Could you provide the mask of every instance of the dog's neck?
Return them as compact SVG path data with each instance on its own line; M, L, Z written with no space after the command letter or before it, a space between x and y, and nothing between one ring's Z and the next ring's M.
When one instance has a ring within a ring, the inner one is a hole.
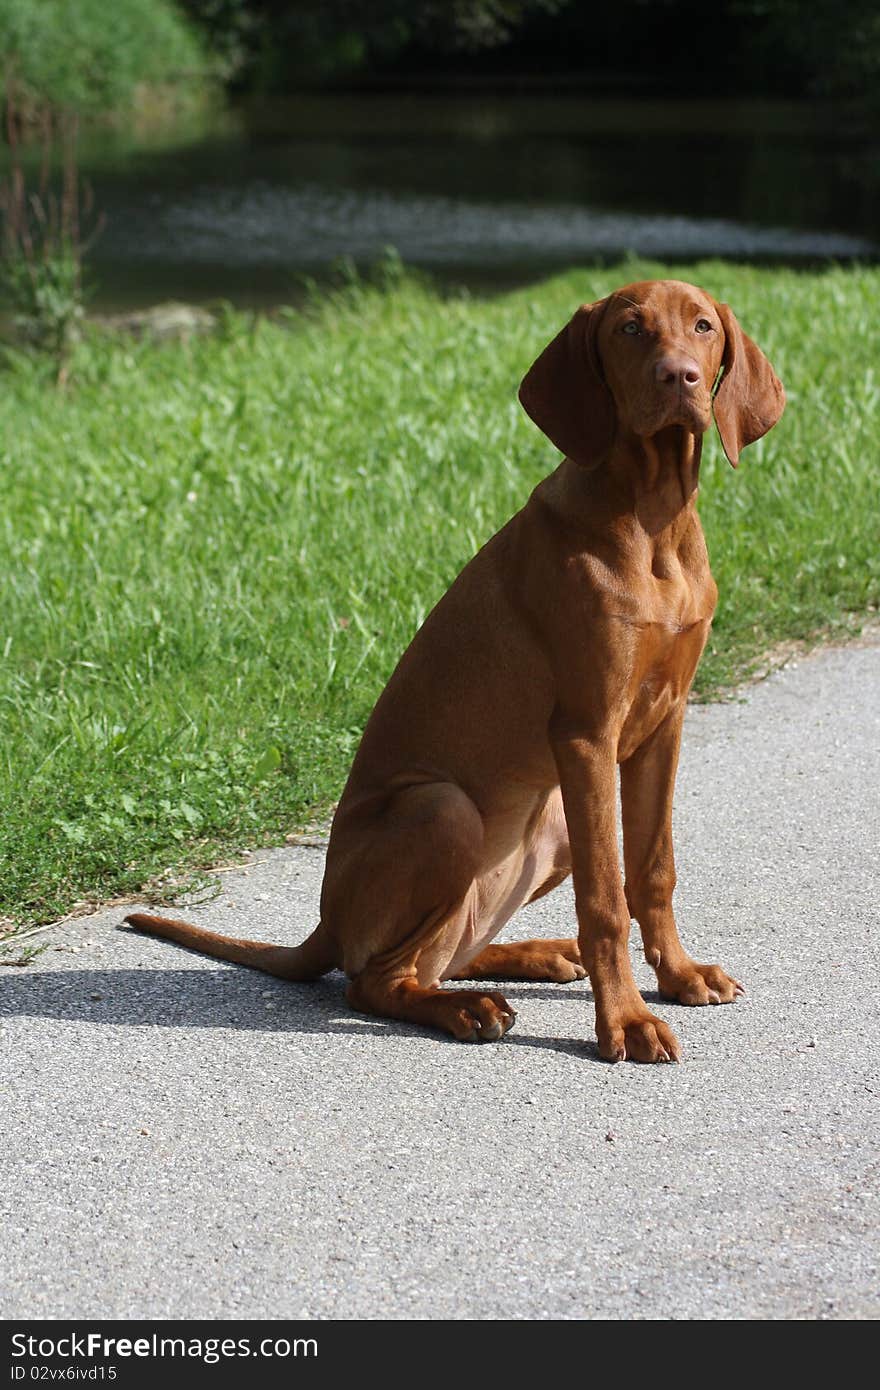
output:
M619 430L609 454L590 468L568 458L536 490L541 503L560 516L571 533L574 544L591 545L604 538L631 550L636 532L643 540L635 549L640 554L644 542L651 557L668 551L677 552L699 524L696 508L702 437L675 425L647 438Z
M670 426L649 437L621 432L616 439L606 466L619 500L635 517L648 536L657 537L671 529L677 530L680 523L692 511L698 486L702 439L682 426Z

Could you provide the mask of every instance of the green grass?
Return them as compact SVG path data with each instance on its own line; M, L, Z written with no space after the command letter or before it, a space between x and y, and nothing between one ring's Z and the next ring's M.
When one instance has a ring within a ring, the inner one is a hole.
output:
M523 371L576 305L639 275L680 274L727 300L779 370L790 398L782 423L731 471L714 436L706 448L700 506L721 595L714 632L698 677L703 696L730 685L774 642L848 624L880 599L877 460L880 437L880 271L835 269L819 274L739 268L720 262L682 269L641 264L578 272L488 302L445 299L409 279L387 291L356 287L276 323L228 313L216 335L181 344L140 343L94 334L77 350L70 389L53 391L46 367L31 357L13 357L3 382L0 496L0 911L19 924L54 919L79 900L129 893L163 870L208 863L236 847L280 839L338 796L364 721L401 651L422 619L475 549L518 508L559 457L521 412L515 394Z

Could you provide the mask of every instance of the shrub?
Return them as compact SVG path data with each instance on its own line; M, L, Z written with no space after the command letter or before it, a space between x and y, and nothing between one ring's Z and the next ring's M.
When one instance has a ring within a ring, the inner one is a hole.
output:
M118 110L130 106L140 83L161 84L209 76L211 67L202 38L170 0L53 0L0 0L0 50L6 59L0 77L0 88L5 101L10 83L15 83L17 101L32 110L67 108L82 114Z

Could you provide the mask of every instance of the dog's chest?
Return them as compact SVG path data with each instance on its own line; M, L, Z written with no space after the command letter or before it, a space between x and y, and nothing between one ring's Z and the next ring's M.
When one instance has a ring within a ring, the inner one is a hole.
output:
M618 755L621 761L627 758L687 696L707 637L711 621L710 617L695 619L687 625L671 625L667 623L647 623L640 631L630 675L628 708L619 738Z
M624 621L628 630L628 705L619 741L619 756L624 759L647 738L669 713L687 697L709 631L718 593L706 562L692 569L675 554L655 556L650 574L643 574L631 589L634 602Z

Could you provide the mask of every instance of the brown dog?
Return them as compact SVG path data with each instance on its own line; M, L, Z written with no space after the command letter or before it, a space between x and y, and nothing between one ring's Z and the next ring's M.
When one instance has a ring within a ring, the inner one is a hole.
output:
M498 1039L510 1028L515 1014L497 991L441 989L441 980L519 979L592 980L600 1054L610 1060L669 1061L680 1055L668 1025L650 1013L633 979L628 952L629 920L636 918L663 997L691 1005L731 1002L742 989L720 966L694 963L680 943L671 906L675 879L671 825L673 790L687 696L718 597L695 505L702 437L714 414L729 462L777 423L785 395L767 359L740 328L731 310L685 282L637 282L578 312L529 369L519 393L524 408L567 457L520 511L470 562L414 637L371 715L332 825L318 926L304 944L291 948L235 941L191 926L135 913L128 922L204 952L293 980L312 979L338 966L352 978L346 997L355 1009L436 1027L463 1041ZM489 945L515 911L560 884L571 871L574 877L578 938ZM622 882L616 841L616 768L619 763L626 883Z

